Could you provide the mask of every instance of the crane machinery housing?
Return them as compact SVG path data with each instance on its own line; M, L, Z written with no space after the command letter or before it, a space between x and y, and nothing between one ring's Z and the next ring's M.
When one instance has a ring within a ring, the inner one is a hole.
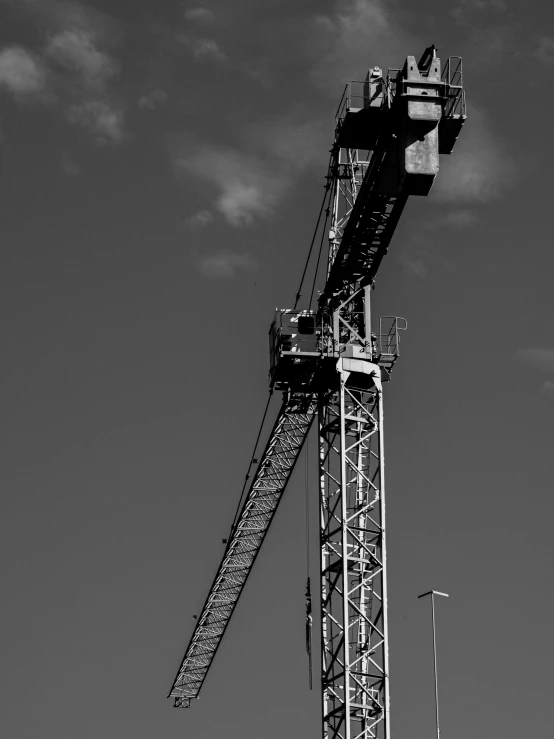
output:
M270 389L282 391L282 404L234 522L222 560L169 693L176 707L186 707L199 693L311 427L316 418L319 443L320 594L322 734L325 739L390 739L389 661L383 429L383 383L388 381L399 352L399 332L407 327L405 320L394 316L372 321L370 292L409 195L428 195L439 169L439 155L451 153L467 115L460 57L449 57L443 66L433 45L418 60L409 55L401 69L371 69L364 80L347 84L338 108L322 209L328 215L322 230L329 243L325 282L315 308L277 310L270 331Z

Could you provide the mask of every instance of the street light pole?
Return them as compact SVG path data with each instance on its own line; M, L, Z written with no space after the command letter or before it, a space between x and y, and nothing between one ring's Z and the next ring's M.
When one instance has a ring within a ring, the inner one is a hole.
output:
M433 643L434 673L435 699L436 727L437 739L440 739L439 712L438 693L437 653L436 652L436 638L435 615L435 608L434 597L436 595L448 598L450 597L448 594L432 590L418 596L418 598L422 598L431 595L432 611L432 621Z

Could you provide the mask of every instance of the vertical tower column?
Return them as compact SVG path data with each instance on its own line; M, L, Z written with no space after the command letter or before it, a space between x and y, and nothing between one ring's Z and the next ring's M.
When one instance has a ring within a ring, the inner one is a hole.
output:
M319 397L321 592L323 733L324 739L389 739L389 686L387 614L385 518L382 391L379 366L365 360L342 358L337 361L338 388Z

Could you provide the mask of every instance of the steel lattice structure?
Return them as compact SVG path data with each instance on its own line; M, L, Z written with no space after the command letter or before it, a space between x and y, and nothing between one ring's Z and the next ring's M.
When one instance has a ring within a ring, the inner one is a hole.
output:
M288 393L284 398L276 421L226 548L224 556L198 620L197 625L169 694L177 707L187 706L193 698L197 697L207 673L272 520L303 445L317 409L317 402L315 398Z
M320 471L322 680L324 736L346 739L369 739L388 736L389 675L386 594L386 568L382 390L379 365L364 361L361 374L358 359L339 359L339 390L321 399L319 407Z
M419 62L408 56L402 70L390 70L385 78L377 67L369 72L364 82L348 84L339 106L324 198L330 222L326 277L316 310L278 310L270 331L270 387L283 391L283 402L192 637L170 692L176 706L185 706L197 697L299 456L314 417L318 416L320 513L320 601L322 722L324 739L390 739L389 645L388 641L385 496L383 433L383 388L398 356L399 330L406 328L405 320L387 316L372 324L371 289L409 195L427 195L438 171L439 154L450 154L466 117L460 58L450 57L442 71L435 47L428 47Z
M321 388L318 399L319 454L320 458L321 668L323 735L328 739L389 739L389 698L383 438L383 410L381 367L372 361L378 353L384 369L385 357L371 337L371 284L407 198L375 194L375 183L382 174L382 163L390 135L388 129L384 133L385 143L376 141L376 153L341 147L342 129L340 105L330 168L333 201L326 288L319 305L331 318L328 335L332 352L344 355L336 361L336 389ZM387 347L386 372L393 366L397 354Z

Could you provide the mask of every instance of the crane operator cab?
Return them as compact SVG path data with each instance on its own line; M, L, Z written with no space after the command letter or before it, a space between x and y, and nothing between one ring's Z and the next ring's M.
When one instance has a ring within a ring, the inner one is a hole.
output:
M315 311L298 311L287 309L281 310L277 309L269 333L270 365L270 385L276 389L284 389L291 386L304 387L310 384L316 369L317 358L321 355L318 347L321 332L317 330L317 320Z
M269 332L270 365L269 378L271 387L278 390L290 389L305 392L313 392L321 382L331 383L337 359L340 355L370 359L381 366L383 380L387 381L399 355L400 332L407 329L406 319L396 316L384 316L379 319L378 334L371 333L368 343L353 342L348 332L334 340L331 326L329 320L325 320L325 315L310 311L299 311L287 309L277 310ZM347 328L346 322L342 321L343 326Z

